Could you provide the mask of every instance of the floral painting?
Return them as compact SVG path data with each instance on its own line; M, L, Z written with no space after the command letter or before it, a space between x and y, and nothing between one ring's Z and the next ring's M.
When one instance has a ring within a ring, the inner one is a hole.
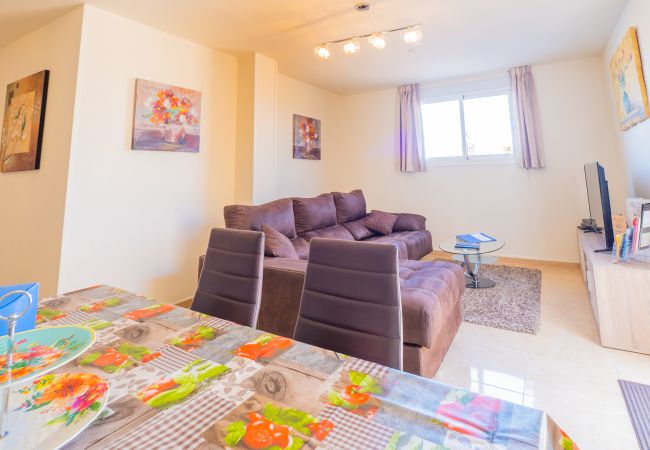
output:
M0 172L12 172L39 169L49 75L49 71L44 70L8 85L5 103L2 137L0 145Z
M134 121L132 141L132 150L151 150L185 152L199 152L200 142L201 93L194 90L139 79L136 80Z
M294 114L293 119L293 159L300 159L321 160L321 121L316 119Z
M622 131L626 130L647 119L650 115L650 109L644 77L636 29L632 27L628 29L620 45L611 60L610 66L618 114Z

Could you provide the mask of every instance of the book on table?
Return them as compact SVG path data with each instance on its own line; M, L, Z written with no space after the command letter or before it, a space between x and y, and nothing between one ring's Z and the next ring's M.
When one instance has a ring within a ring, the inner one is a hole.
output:
M458 242L454 245L455 248L460 249L473 249L475 250L480 249L480 244L476 243Z
M496 239L484 233L474 233L472 234L461 234L456 236L457 240L466 243L474 244L478 244L490 242L495 242Z

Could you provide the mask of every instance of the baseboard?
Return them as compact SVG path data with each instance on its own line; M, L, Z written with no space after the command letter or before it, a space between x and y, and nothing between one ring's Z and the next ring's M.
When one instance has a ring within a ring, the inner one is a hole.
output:
M572 269L581 267L579 262L557 261L510 257L506 256L498 256L498 262L507 265L520 265L530 267L551 267L570 268ZM435 250L424 256L421 260L444 259L452 260L452 255L446 252Z

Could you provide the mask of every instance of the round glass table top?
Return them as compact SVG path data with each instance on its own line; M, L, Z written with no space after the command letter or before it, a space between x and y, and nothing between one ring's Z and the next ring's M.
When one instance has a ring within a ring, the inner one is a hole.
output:
M481 243L479 249L456 248L457 241L458 240L455 239L451 240L445 241L439 244L440 249L447 253L463 255L478 255L487 253L491 253L499 250L505 246L505 242L500 240L489 242Z

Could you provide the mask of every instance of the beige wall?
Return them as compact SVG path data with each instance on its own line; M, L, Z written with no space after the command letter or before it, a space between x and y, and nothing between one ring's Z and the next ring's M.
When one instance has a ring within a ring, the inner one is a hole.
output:
M237 73L236 57L178 38L90 6L85 6L78 87L59 284L60 292L100 283L106 283L171 301L191 297L196 287L197 257L204 252L211 227L223 224L222 207L234 200ZM196 89L202 92L201 143L200 154L130 150L135 78L141 78Z
M328 177L331 171L335 170L337 161L334 157L337 153L341 134L351 130L342 128L339 122L340 108L342 104L342 97L338 95L294 79L285 75L279 74L277 92L277 118L276 122L277 138L277 177L278 197L299 196L311 196L320 194L329 187ZM299 114L321 120L321 151L322 159L318 161L293 159L293 114Z
M237 55L237 108L236 131L236 166L234 196L234 201L239 204L251 204L253 196L253 148L254 112L255 64L254 53L244 52Z
M0 54L0 103L4 105L7 84L45 69L50 69L49 91L47 101L40 170L0 174L0 285L37 281L41 283L41 295L56 295L66 192L66 185L79 52L79 43L83 9L79 7L62 17L1 49ZM4 112L4 108L0 108L0 124Z
M328 144L324 157L328 159L326 173L321 175L320 187L311 186L307 192L363 188L370 208L392 211L414 212L426 215L435 244L460 232L482 231L496 235L508 242L502 254L510 256L565 261L577 261L575 227L581 218L588 215L583 169L584 163L597 160L605 165L610 180L614 210L623 211L625 183L621 160L617 152L605 93L606 85L599 58L588 58L533 67L539 91L541 115L548 167L538 171L526 171L513 165L434 166L423 174L404 174L399 172L395 150L396 130L396 91L391 89L343 97L335 109L337 118L332 122L342 131L335 145ZM305 181L293 175L294 167L283 166L277 177L281 180L294 180L282 190L287 193L299 192ZM314 99L314 104L320 104L322 99ZM289 135L288 129L279 135Z
M627 170L629 178L629 184L628 195L633 196L650 198L650 119L626 131L621 131L616 117L614 126L618 142L625 156ZM646 85L650 90L650 2L646 0L629 0L611 36L603 56L603 61L608 77L610 73L609 66L611 58L621 41L623 36L629 27L637 27L637 31L645 75ZM610 79L608 78L607 92L611 99L610 109L615 117L614 95Z

